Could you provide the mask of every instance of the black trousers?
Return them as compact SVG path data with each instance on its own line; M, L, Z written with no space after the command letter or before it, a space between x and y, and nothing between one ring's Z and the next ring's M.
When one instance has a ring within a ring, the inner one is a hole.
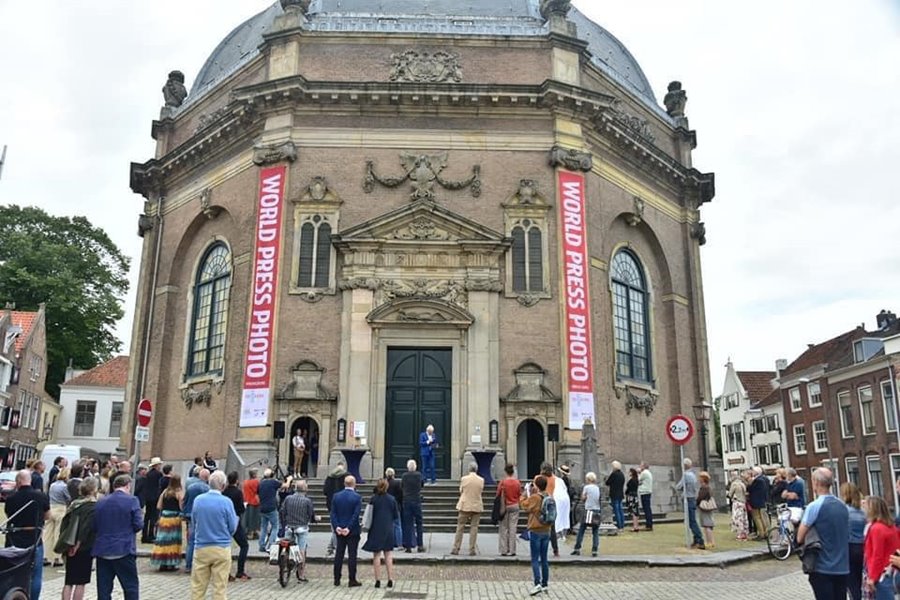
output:
M848 577L848 592L852 600L860 600L861 596L862 582L862 575L864 559L864 544L858 543L851 543L849 546L849 553L850 573Z
M147 504L142 535L142 540L152 541L155 537L157 523L159 515L159 512L156 506L156 501Z
M360 535L359 533L352 533L348 536L336 535L336 548L334 560L334 581L339 583L341 578L345 551L348 553L348 569L349 581L357 581L357 558Z
M809 574L809 582L813 590L814 594L816 600L846 600L848 575L828 575L814 572Z
M249 545L247 535L243 525L239 522L238 526L233 536L234 541L239 545L239 553L237 563L237 568L236 575L239 576L245 574L245 565L249 549Z
M550 541L551 545L554 555L559 555L559 548L555 523L551 526L550 537Z

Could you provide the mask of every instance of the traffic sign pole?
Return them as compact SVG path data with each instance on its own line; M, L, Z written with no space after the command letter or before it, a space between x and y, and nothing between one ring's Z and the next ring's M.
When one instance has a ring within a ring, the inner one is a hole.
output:
M141 438L144 437L141 433L145 433L149 425L152 418L152 404L148 399L144 398L138 403L137 420L134 433L135 447L135 453L133 461L134 476L137 472L137 467L140 463L141 449ZM134 490L135 480L133 477L131 487L131 494Z
M683 482L685 472L684 465L684 445L688 443L692 438L694 434L694 426L692 421L688 417L679 414L674 416L669 419L666 425L666 434L673 443L679 446L682 475ZM684 517L685 542L688 549L691 545L691 536L689 532L688 504L686 495L682 492L682 505Z
M682 493L682 500L684 516L685 545L688 549L691 545L691 535L689 532L688 505L686 494ZM682 474L682 481L685 473L684 464L684 445L679 445Z

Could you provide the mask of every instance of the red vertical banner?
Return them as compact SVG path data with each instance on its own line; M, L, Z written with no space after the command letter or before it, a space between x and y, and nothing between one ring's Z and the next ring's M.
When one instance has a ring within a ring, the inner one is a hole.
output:
M580 430L585 420L589 419L595 424L592 348L589 283L589 259L587 244L585 178L583 174L562 170L558 170L558 202L560 210L560 234L563 272L562 276L564 301L566 374L568 397L567 428Z
M251 299L248 339L245 356L240 419L239 427L254 427L267 425L271 385L271 371L274 365L273 360L275 313L286 173L286 165L261 169L258 199Z

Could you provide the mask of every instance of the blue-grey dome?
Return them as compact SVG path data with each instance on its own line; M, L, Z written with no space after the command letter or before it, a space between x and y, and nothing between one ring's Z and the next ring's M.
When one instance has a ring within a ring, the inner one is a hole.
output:
M313 0L309 9L308 21L303 27L315 31L322 31L423 33L465 35L498 35L537 36L546 35L548 29L539 12L539 0ZM256 56L265 32L271 29L275 19L283 12L279 1L237 27L215 49L197 75L188 98L188 104L202 96L219 81ZM664 115L657 103L650 84L636 60L617 38L573 8L567 19L576 25L578 37L586 42L594 64L656 111Z

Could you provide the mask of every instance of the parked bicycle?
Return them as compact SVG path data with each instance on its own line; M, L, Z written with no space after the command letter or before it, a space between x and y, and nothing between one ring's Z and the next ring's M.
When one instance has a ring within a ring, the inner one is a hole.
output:
M285 527L284 534L278 541L278 557L277 561L279 570L279 582L282 587L286 587L290 578L292 572L295 572L296 576L298 582L305 582L302 572L303 568L303 557L299 547L295 543L296 538L294 528L289 527Z
M782 561L786 560L792 553L797 551L796 530L793 521L794 515L790 508L785 504L781 504L777 506L775 511L776 523L771 526L767 534L767 543L770 554L775 558Z
M9 547L0 549L0 600L29 600L32 576L34 568L42 568L42 564L35 567L34 561L37 544L27 548ZM40 527L15 527L4 523L0 528L0 533L7 535L14 532L40 530Z

